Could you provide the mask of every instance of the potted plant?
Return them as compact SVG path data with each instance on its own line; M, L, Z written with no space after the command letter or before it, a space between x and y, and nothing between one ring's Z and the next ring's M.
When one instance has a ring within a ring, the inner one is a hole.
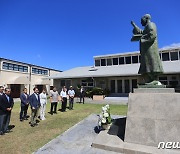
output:
M102 88L101 88L96 87L92 89L93 100L103 100L104 98L104 92Z
M102 106L102 111L100 115L99 114L99 119L98 123L99 127L105 130L110 129L111 123L112 123L112 119L110 113L110 107L108 104L106 105L103 107Z

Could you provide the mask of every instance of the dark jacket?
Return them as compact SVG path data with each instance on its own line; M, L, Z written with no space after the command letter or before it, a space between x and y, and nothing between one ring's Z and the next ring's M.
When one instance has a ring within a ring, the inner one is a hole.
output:
M34 93L30 96L29 101L32 109L33 106L36 110L37 109L40 107L40 98L38 94L38 100L36 97Z
M24 106L28 105L29 101L29 95L27 93L27 99L24 93L23 92L20 96L21 102L21 106Z
M13 108L14 102L12 97L10 95L9 98L9 102L5 94L1 95L0 96L0 115L4 114L11 113L11 111L7 111L7 108Z

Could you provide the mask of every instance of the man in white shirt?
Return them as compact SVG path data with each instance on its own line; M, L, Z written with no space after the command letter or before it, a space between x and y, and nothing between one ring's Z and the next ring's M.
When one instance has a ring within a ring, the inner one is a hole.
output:
M69 110L72 110L73 109L73 105L74 101L75 91L74 91L72 86L70 86L70 90L68 91L69 99Z
M61 110L63 112L67 111L66 110L67 102L67 91L65 86L64 85L63 89L60 94L62 103Z

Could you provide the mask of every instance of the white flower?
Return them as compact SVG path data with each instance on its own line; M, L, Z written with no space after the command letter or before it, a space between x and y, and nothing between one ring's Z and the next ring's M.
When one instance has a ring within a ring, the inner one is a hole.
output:
M108 113L104 113L104 117L109 117L109 114Z
M105 107L108 109L110 108L108 103Z
M104 118L102 118L102 123L106 123L106 119Z
M104 106L103 108L102 106L102 112L106 111L105 110Z

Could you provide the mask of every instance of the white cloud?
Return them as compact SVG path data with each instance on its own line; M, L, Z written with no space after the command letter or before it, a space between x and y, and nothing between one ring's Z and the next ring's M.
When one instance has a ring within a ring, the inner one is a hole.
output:
M180 43L174 43L169 45L168 45L161 48L163 50L175 48L180 48Z

